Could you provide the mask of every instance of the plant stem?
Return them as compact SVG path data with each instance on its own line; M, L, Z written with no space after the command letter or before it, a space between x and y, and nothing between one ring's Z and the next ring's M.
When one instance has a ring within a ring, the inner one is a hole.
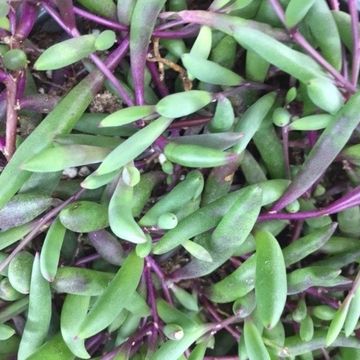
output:
M6 95L7 93L6 100L7 105L6 116L6 141L5 145L4 154L8 161L10 160L15 151L16 147L17 120L16 102L17 82L19 75L18 73L16 74L7 76L5 81L6 87Z
M353 48L352 71L352 77L351 77L353 85L356 87L359 74L360 64L360 60L359 37L359 19L357 5L357 0L348 0L349 11L351 18L351 25L353 44Z
M162 97L169 95L169 91L165 84L163 80L161 80L157 66L155 62L147 62L147 66L151 74L152 78L152 79L159 93Z
M294 213L275 213L271 212L264 214L260 215L258 219L259 221L276 220L303 220L317 217L326 216L332 214L337 213L360 204L360 185L347 194L342 197L331 204L327 206L322 209L306 211L302 212Z
M163 292L166 299L169 304L173 305L173 301L167 284L165 276L161 269L154 259L152 257L148 256L146 259L148 265L149 264L150 265L152 269L159 279L160 280Z
M155 349L158 335L159 327L159 319L157 311L156 303L156 299L154 286L152 281L151 272L152 267L150 263L146 261L146 266L144 270L144 274L145 280L148 296L148 302L150 306L151 310L151 314L153 321L153 330L151 335L149 339L149 345L150 351L156 350Z
M176 122L172 123L169 127L169 129L179 129L198 126L204 125L208 123L211 119L211 117L198 117L200 118L189 119Z

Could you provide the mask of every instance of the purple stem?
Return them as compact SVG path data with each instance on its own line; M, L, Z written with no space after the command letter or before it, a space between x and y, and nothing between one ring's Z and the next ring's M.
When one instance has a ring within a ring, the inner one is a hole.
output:
M146 285L148 296L148 302L150 306L151 310L151 314L153 321L153 331L149 339L149 345L150 351L152 351L156 348L156 344L158 335L159 325L159 319L156 306L156 300L155 291L152 280L151 275L151 271L152 267L150 263L148 261L144 270L144 273Z
M17 117L16 103L17 83L19 75L18 73L13 76L8 76L5 82L6 84L6 140L4 152L5 157L10 160L16 148Z
M163 292L166 299L169 304L173 305L173 301L168 287L166 283L166 279L164 274L159 266L154 259L149 256L146 259L147 263L150 264L150 265L152 269L159 279L160 280Z
M141 340L146 336L148 336L152 334L152 326L150 325L146 325L140 329L135 335L131 337L122 345L116 348L110 352L101 357L101 360L110 360L114 359L117 354L123 349L125 351L129 351L133 345L135 343Z
M261 221L274 220L303 220L318 217L325 216L343 211L344 210L356 206L360 204L360 185L347 194L342 197L331 204L327 206L322 209L306 211L302 212L294 213L272 213L272 212L260 215L258 219Z
M83 257L79 259L75 262L75 265L80 266L80 265L84 265L100 258L102 257L98 254L96 253L94 254L93 254Z
M323 58L321 54L315 50L312 46L303 36L298 30L291 31L288 27L287 29L290 33L291 38L299 45L315 60L336 79L346 90L352 93L356 91L356 87L345 78L327 61ZM278 0L269 0L274 10L286 28L285 20L285 16L283 8Z
M102 333L100 333L87 340L86 343L86 347L89 353L93 354L99 347L103 343L106 338L106 334Z
M26 39L29 35L31 31L32 30L37 18L38 9L37 4L25 0L21 5L21 13L19 23L18 23L15 31L15 35L17 39L22 40Z
M211 119L211 117L199 117L201 118L196 118L192 119L184 120L172 123L169 127L169 129L180 129L184 128L193 127L204 125L208 123Z
M158 71L157 66L155 62L147 62L147 66L150 72L155 85L158 91L162 98L168 95L169 95L169 91L167 87L164 82L160 79L160 76Z
M233 329L229 326L234 320L233 317L223 320L221 318L218 314L216 309L205 297L203 300L205 307L205 308L210 315L214 318L217 323L212 328L212 330L216 330L217 331L223 328L224 328L231 334L233 338L237 341L241 338L238 332Z
M129 31L127 26L102 17L93 14L75 6L74 7L74 13L82 17L111 29L119 31ZM166 24L161 27L162 28L157 29L153 32L153 36L161 38L167 38L171 39L182 38L187 38L196 36L199 28L197 25L193 26L188 26L183 28L179 30L169 31L164 30ZM170 24L174 27L174 22Z
M80 16L84 18L102 25L114 30L123 31L128 31L128 27L127 26L100 16L93 14L75 6L73 8L75 14Z
M359 75L360 64L360 60L359 37L359 28L358 30L359 19L357 5L357 0L348 0L348 5L349 11L351 18L351 26L353 42L353 49L352 72L352 77L351 77L353 85L356 86Z
M304 291L306 292L306 293L312 296L317 298L322 301L322 302L335 309L338 309L339 307L339 303L336 299L330 298L326 296L323 294L323 290L320 288L310 288Z
M103 73L117 91L125 103L129 106L133 106L134 104L133 100L130 97L128 93L118 80L112 73L104 62L97 56L97 55L94 54L90 55L91 59L102 73ZM41 4L44 8L52 17L67 33L73 37L76 37L80 35L77 29L71 29L67 27L67 26L53 8L44 2Z

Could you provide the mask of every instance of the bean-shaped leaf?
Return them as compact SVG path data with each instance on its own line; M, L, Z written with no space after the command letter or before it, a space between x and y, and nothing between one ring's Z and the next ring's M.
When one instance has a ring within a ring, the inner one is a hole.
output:
M212 31L210 27L206 26L202 26L192 47L190 51L190 54L195 57L197 57L203 59L207 59L209 56L211 51L212 45Z
M212 61L199 58L190 54L184 54L181 58L184 65L188 72L192 75L199 80L210 84L226 86L237 86L244 82L243 78L234 72Z
M312 308L312 315L321 320L326 321L331 321L334 317L336 313L336 310L327 305L319 305Z
M69 134L65 135L58 135L54 140L55 144L64 145L90 145L96 147L102 147L112 149L118 146L123 140L118 137L112 136L114 137L100 135L80 134Z
M269 93L258 100L241 116L235 126L234 130L243 134L243 136L238 143L233 149L235 152L240 153L244 151L250 141L259 128L262 122L272 107L275 101L276 97L276 93Z
M297 241L293 242L283 249L283 253L285 261L286 266L290 266L301 260L307 256L315 252L319 249L323 247L330 238L335 231L337 227L337 223L333 223L320 228L313 231L307 235L298 239Z
M133 10L130 25L130 52L131 70L133 81L134 89L138 89L135 93L137 104L143 105L144 101L144 87L145 77L146 59L148 51L148 48L153 30L158 16L166 1L167 0L137 0Z
M295 26L300 22L301 22L314 3L316 1L314 0L291 0L287 6L285 14L285 17L286 25L291 28Z
M59 263L60 255L61 248L64 240L66 229L62 224L58 218L52 223L47 233L41 250L40 257L40 267L42 275L47 281L52 282L55 278Z
M111 150L111 149L102 147L85 145L65 145L63 146L59 145L44 150L23 164L22 167L25 170L35 172L53 172L63 170L70 167L74 167L98 163L104 160Z
M310 315L308 315L301 321L300 326L299 334L301 339L306 342L311 340L314 334L314 324L312 319Z
M274 327L279 320L283 311L285 304L287 295L286 274L286 270L285 263L281 249L276 239L268 232L260 231L255 235L256 243L256 265L255 290L257 305L259 316L264 326L268 328Z
M29 357L26 359L29 360L73 360L75 357L71 352L61 336L61 334L57 334L45 343L35 352Z
M5 324L0 324L0 340L6 340L8 339L15 334L15 330L11 327Z
M164 173L159 171L150 172L141 175L140 182L134 187L132 209L133 216L136 217L140 215L143 209L151 195L153 189L157 185L165 178Z
M4 208L0 210L0 228L4 230L13 227L17 226L22 225L32 220L52 205L53 199L46 195L38 194L25 193L23 194L19 194L13 197L7 204Z
M234 110L231 101L227 97L218 95L216 110L214 116L210 122L209 126L212 132L220 132L229 130L232 126L235 120Z
M154 113L154 107L150 105L145 105L141 106L135 106L127 108L122 109L115 112L104 118L100 123L99 127L112 127L124 125L128 124L141 119L150 115Z
M211 243L213 248L223 252L227 248L233 248L236 246L240 246L246 239L255 223L254 220L260 212L262 199L262 191L260 187L253 186L255 187L249 189L244 195L239 197L221 220L215 229L212 235L212 239ZM252 206L245 206L248 202ZM232 230L237 227L237 232Z
M102 163L95 173L97 175L103 175L114 171L125 165L133 160L149 147L166 129L173 120L169 118L161 117L160 118L152 122L122 143L109 154Z
M341 69L342 60L341 43L339 32L329 7L325 0L316 0L306 16L306 21L310 28L312 34L316 40L319 47L326 60L328 60L337 70Z
M332 114L336 113L341 107L344 101L342 95L338 89L329 79L324 79L322 78L318 79L316 78L311 80L307 84L307 93L312 102L320 108Z
M299 269L295 270L289 274L287 279L288 285L288 294L294 294L302 292L311 287L316 286L331 286L331 285L335 286L337 277L341 272L341 270L332 270L331 268L324 266L309 266Z
M119 241L111 234L105 230L101 230L97 231L88 233L88 239L90 243L102 257L105 260L111 264L119 266L123 262L124 256L124 251Z
M351 298L345 298L344 302L341 305L337 311L333 319L330 324L326 337L326 346L330 346L336 339L340 333L344 325L349 309L351 301Z
M334 119L324 131L306 159L301 169L297 174L286 192L273 208L276 212L295 200L310 188L319 178L340 152L348 141L354 130L358 125L360 121L358 114L358 109L360 105L360 93L355 93L350 99L336 115Z
M332 122L334 118L332 115L324 114L319 114L317 115L311 115L300 118L295 120L289 125L289 129L292 130L308 131L317 130L321 130L325 128Z
M360 316L360 288L358 288L355 293L351 301L347 316L344 325L345 335L348 337L352 334L356 327Z
M91 358L87 351L84 344L84 340L77 337L80 327L82 322L86 317L90 302L90 296L67 295L64 302L61 313L61 319L60 323L61 331L62 336L66 344L74 355L80 358L85 359Z
M213 260L211 254L202 246L193 241L187 240L189 241L185 241L182 245L187 252L188 252L194 257L200 260L208 262L212 262Z
M162 214L168 213L175 212L181 209L184 205L190 201L199 197L202 192L204 185L204 179L202 174L199 170L195 170L188 173L185 179L174 187L171 191L159 200L154 206L150 208L140 220L140 224L144 226L151 226L156 225L159 218Z
M122 239L138 244L147 242L146 236L138 224L137 224L132 215L132 203L133 187L126 185L121 178L120 178L110 201L108 210L110 227L115 235Z
M31 282L31 277L34 259L33 255L26 251L22 251L17 254L11 261L8 268L8 278L10 283L14 289L23 294L29 294L30 290Z
M71 39L66 40L55 44L46 49L35 62L34 67L35 69L40 71L60 69L61 68L69 65L81 60L96 51L95 44L96 36L91 34L89 35L84 35Z
M326 77L317 63L308 56L287 46L270 36L256 29L250 28L240 28L234 31L234 37L245 49L253 51L262 57L267 61L280 69L296 78L302 82L306 82L315 77Z
M269 68L270 68L270 64L260 56L256 53L254 51L248 50L246 53L246 69L245 67L246 74L246 78L253 81L264 82L268 74Z
M350 52L353 52L353 39L351 27L351 17L348 13L341 11L332 11L332 14L336 23L341 39L344 44Z
M82 324L79 334L80 338L87 338L97 333L107 327L120 312L128 301L130 301L139 283L142 273L144 260L136 256L136 255L133 251L123 263L120 269L103 293L97 300ZM118 301L121 297L121 302Z
M285 357L293 357L311 352L326 347L326 331L320 330L314 331L314 335L311 341L307 342L302 341L298 335L286 338L285 342L284 347L279 349L277 355L282 358ZM345 336L339 335L337 339L333 342L332 347L347 347L351 348L360 349L360 344L359 340L354 337L346 338Z
M114 180L116 176L118 176L120 172L120 170L116 170L105 174L103 175L97 175L96 172L95 172L91 174L81 183L81 187L87 189L91 190L100 188Z
M196 297L191 294L182 288L172 284L169 289L173 292L174 296L183 307L188 310L197 312L198 310L199 312L199 308Z
M169 95L165 97L158 102L156 106L156 110L160 115L172 118L182 117L194 113L209 104L212 100L212 94L206 91L200 90L192 90L185 92L181 92L174 94ZM179 103L181 105L179 108Z
M93 13L107 18L114 19L116 18L116 6L113 0L77 0L80 4Z
M105 206L94 202L88 201L78 201L69 205L64 209L60 213L59 217L61 222L64 227L72 231L77 232L90 232L102 229L107 227L108 223L107 210Z
M166 158L170 161L178 164L183 166L195 168L198 167L202 168L215 167L225 165L230 163L234 161L238 158L238 155L233 153L228 152L224 152L214 149L196 145L178 144L174 143L170 143L165 146L164 151Z
M269 360L271 359L269 354L265 346L260 333L253 321L247 318L244 323L244 336L246 349L250 360L256 360L260 359Z
M3 278L0 282L0 299L4 301L15 301L23 297L23 294L20 293L13 288L10 283L8 279L9 278Z
M47 335L50 323L51 313L51 294L48 282L42 277L40 269L40 262L39 255L36 254L33 265L30 288L29 299L29 305L26 323L19 346L18 357L19 360L27 359L31 355L42 345Z
M100 296L107 287L114 276L114 274L90 269L74 267L62 267L58 269L54 282L51 285L54 290L59 293L65 293L86 296Z
M216 133L212 133L193 135L187 135L176 137L172 137L171 141L180 144L186 144L202 146L220 150L226 150L233 146L237 144L244 135L239 132L220 132Z

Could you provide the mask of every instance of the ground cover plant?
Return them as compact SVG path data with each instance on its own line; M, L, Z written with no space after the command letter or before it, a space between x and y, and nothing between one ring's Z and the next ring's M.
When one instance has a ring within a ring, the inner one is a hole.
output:
M97 359L201 360L332 359L352 360L360 358L360 279L358 262L360 258L360 95L358 88L360 63L359 18L356 1L318 0L42 0L0 1L0 314L0 359L38 360Z

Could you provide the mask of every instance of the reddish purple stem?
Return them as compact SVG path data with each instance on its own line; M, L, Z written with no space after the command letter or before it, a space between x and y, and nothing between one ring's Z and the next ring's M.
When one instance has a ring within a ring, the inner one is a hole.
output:
M156 63L152 62L147 62L147 66L150 72L154 83L161 97L165 97L165 96L169 95L169 91L167 87L164 82L160 78L160 76Z
M331 204L322 209L306 211L302 212L294 213L272 213L272 212L260 215L259 218L260 221L277 220L302 220L324 216L340 212L344 210L355 206L360 205L360 185L347 194L342 197Z

